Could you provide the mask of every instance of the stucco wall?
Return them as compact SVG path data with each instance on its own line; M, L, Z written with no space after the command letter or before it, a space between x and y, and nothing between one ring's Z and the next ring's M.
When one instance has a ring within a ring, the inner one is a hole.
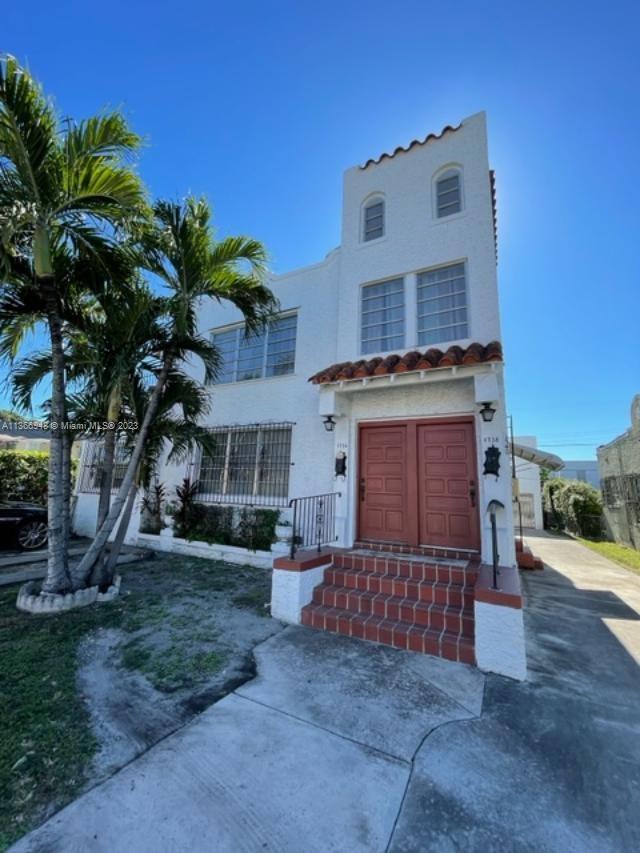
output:
M364 284L398 276L405 276L406 351L417 346L416 307L416 272L457 261L466 261L469 314L469 336L460 345L475 341L486 343L500 338L500 330L485 114L479 113L464 120L459 130L363 169L354 166L345 173L344 181L338 348L338 362L359 356L360 287ZM463 168L464 208L459 214L440 219L434 216L434 176L450 163ZM386 232L384 237L367 243L360 242L362 204L373 193L383 194L386 205Z
M598 448L597 452L600 475L603 482L608 478L640 477L640 395L637 395L632 402L631 411L631 428L609 443ZM605 489L603 494L605 518L611 535L616 541L640 549L640 509L637 504L619 494L613 502L607 502Z
M334 362L360 358L360 292L362 285L396 276L405 277L405 352L417 346L416 273L435 266L464 261L466 265L469 336L463 340L445 342L441 347L500 339L492 208L485 117L481 112L464 120L460 129L365 168L353 167L344 174L342 245L318 264L271 278L270 285L283 310L296 310L298 318L295 372L287 376L216 385L210 388L211 410L204 422L210 426L288 421L293 423L289 498L342 490L340 541L349 545L355 535L353 475L357 451L355 440L358 421L365 419L473 413L477 423L479 473L487 442L499 442L503 455L502 475L496 484L481 476L479 502L483 532L483 555L488 555L486 505L493 495L507 505L500 518L502 562L512 564L512 515L506 447L506 424L502 370L495 372L495 396L477 398L472 371L466 368L451 382L425 384L412 389L383 388L349 396L349 411L332 435L322 425L323 391L307 382L309 376ZM434 217L434 176L452 163L463 169L463 211L445 219ZM360 239L363 202L373 193L384 193L386 213L385 236L365 244ZM202 333L242 320L238 311L230 306L206 300L199 309ZM477 419L478 399L489 399L499 402L495 423L486 426ZM346 450L349 458L348 478L344 483L334 477L335 452ZM163 470L160 478L172 487L190 471L186 464ZM198 365L190 367L195 377L203 377Z

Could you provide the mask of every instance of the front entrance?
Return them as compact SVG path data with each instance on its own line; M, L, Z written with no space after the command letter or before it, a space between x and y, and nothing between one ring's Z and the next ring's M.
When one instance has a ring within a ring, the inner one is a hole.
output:
M479 549L479 523L477 507L477 481L474 425L472 419L393 422L381 424L364 424L360 426L359 512L359 540L474 550Z

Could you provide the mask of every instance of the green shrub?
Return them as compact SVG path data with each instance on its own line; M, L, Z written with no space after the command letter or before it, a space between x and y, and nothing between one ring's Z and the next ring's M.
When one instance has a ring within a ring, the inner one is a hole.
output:
M236 544L241 547L245 547L252 551L261 550L269 551L275 539L275 529L280 513L276 510L243 508L240 514L240 518L235 531L235 541L231 544Z
M280 514L278 510L246 508L239 509L232 506L210 505L195 502L192 495L186 492L187 499L182 501L174 516L174 532L177 537L193 541L201 541L209 543L242 547L252 551L261 550L269 551L275 539L275 528Z
M20 450L0 450L0 500L22 500L42 504L46 503L48 480L48 452Z
M555 527L589 538L595 538L599 536L602 528L601 519L603 511L601 493L588 483L560 478L549 478L545 483L543 493L545 509L550 513Z

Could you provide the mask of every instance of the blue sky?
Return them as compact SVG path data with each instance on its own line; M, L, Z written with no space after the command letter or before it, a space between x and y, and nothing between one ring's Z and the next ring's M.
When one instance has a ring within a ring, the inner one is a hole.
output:
M498 176L499 272L509 408L519 434L538 434L540 444L568 459L595 458L595 447L628 428L631 397L640 390L640 293L637 271L640 183L640 51L637 46L640 12L633 3L547 2L378 2L213 2L206 0L167 2L52 3L34 0L28 4L4 4L0 48L27 62L65 114L80 118L109 105L122 107L135 129L147 138L139 166L154 195L178 197L189 191L210 197L221 233L249 233L266 242L275 272L281 272L319 260L339 242L342 171L352 165L483 109L488 113L491 162Z

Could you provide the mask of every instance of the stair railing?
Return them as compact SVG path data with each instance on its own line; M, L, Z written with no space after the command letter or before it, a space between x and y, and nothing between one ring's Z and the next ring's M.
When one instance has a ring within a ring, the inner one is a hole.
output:
M336 502L341 493L337 492L291 499L288 506L293 509L292 534L290 549L291 560L299 548L314 547L320 552L323 545L330 544L338 539L335 520L336 516Z

